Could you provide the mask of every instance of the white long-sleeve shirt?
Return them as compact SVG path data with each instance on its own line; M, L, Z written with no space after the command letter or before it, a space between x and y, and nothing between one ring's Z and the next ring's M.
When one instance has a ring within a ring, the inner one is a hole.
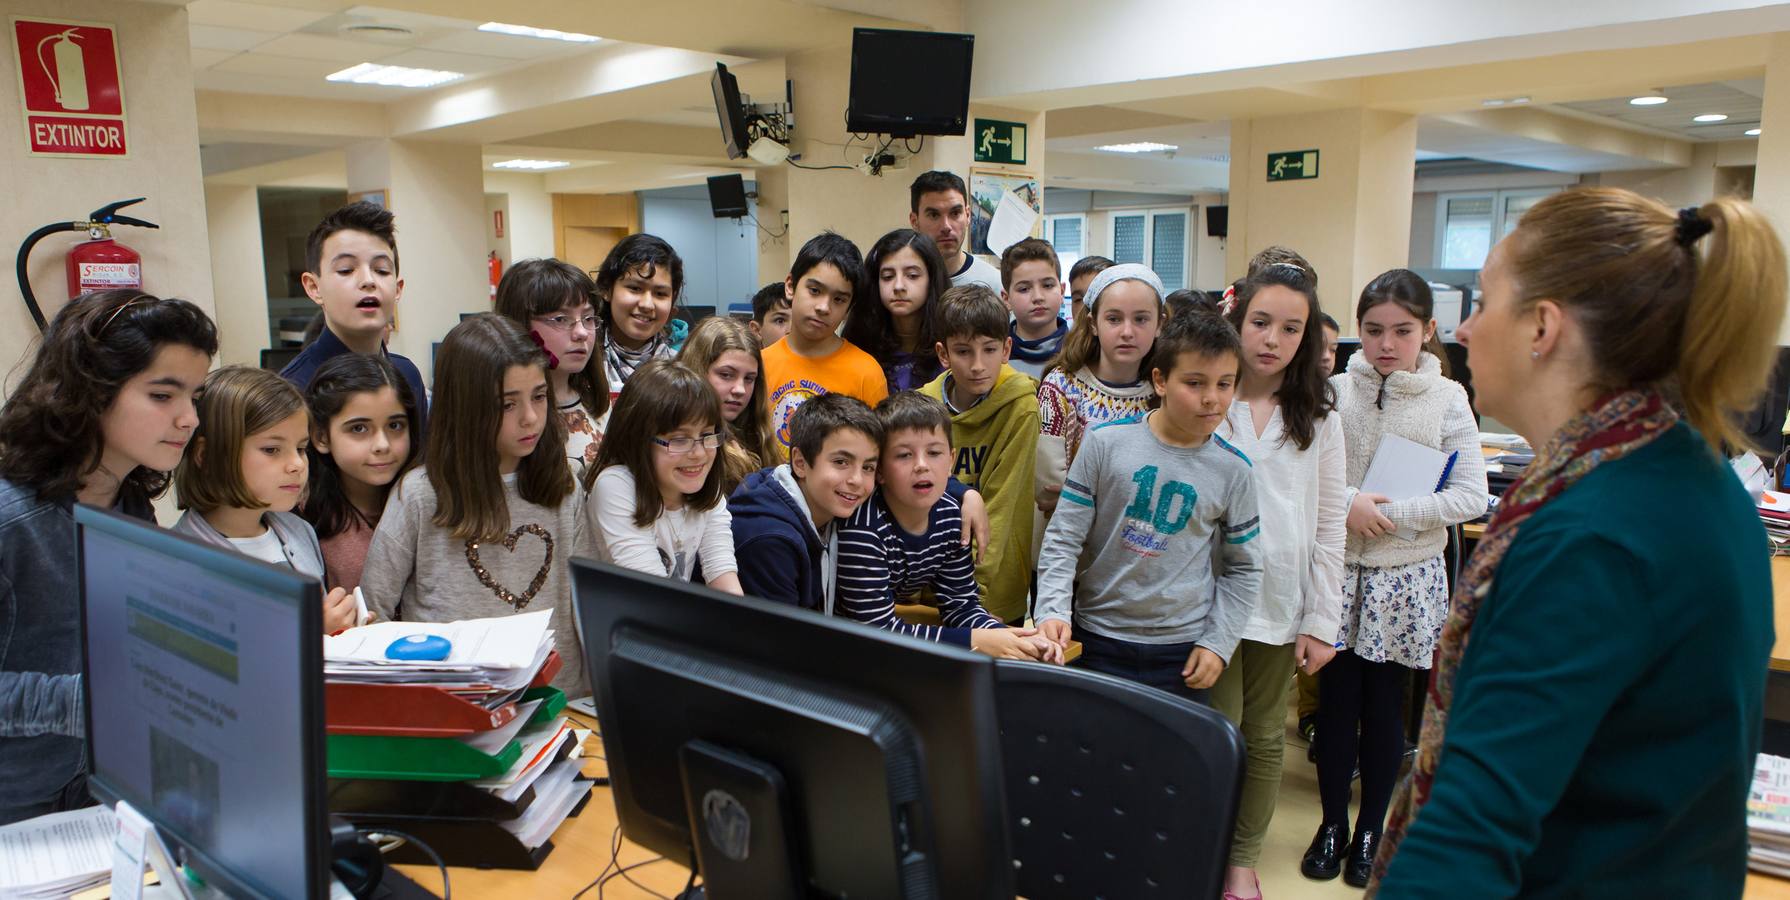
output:
M1259 438L1255 433L1252 410L1246 401L1236 400L1217 434L1245 452L1253 466L1261 528L1260 540L1263 559L1262 591L1254 612L1241 634L1244 639L1272 645L1291 644L1300 633L1334 643L1340 626L1346 533L1346 453L1341 416L1334 412L1314 423L1313 442L1304 451L1287 435L1282 410L1277 406Z
M731 526L731 517L724 499L708 510L697 510L687 504L678 510L666 510L648 527L635 525L636 481L626 466L613 465L601 471L594 482L586 509L587 523L601 560L638 572L693 581L698 558L706 582L737 570Z

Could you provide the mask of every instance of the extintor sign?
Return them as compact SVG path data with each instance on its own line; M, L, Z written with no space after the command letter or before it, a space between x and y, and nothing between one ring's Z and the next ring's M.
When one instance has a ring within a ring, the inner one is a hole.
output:
M73 21L53 21L14 17L12 21L15 58L23 104L28 151L33 155L91 157L127 157L125 115L115 29L111 25Z
M81 292L122 288L140 288L142 284L140 263L105 263L83 262L78 264L78 278Z

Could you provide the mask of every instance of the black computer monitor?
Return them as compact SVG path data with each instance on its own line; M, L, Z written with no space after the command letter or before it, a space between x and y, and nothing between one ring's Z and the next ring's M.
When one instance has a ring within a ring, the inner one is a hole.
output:
M329 895L329 838L325 800L325 749L322 689L321 585L315 579L96 508L78 505L74 514L79 537L87 759L93 793L104 802L128 801L184 852L188 865L233 897L321 899Z
M1014 893L994 704L994 661L965 650L922 642L753 598L738 598L682 581L653 577L584 559L572 560L574 591L619 822L627 837L676 861L698 861L709 897L1012 898Z
M707 179L708 192L711 205L711 210L715 218L738 218L746 216L749 211L743 176L737 173L724 175L712 176Z
M716 69L711 78L711 87L726 152L730 159L745 158L750 145L745 113L736 77L729 73L725 65L717 62Z
M971 34L863 28L854 28L847 113L847 132L886 134L894 138L927 135L964 135L967 129L974 38Z

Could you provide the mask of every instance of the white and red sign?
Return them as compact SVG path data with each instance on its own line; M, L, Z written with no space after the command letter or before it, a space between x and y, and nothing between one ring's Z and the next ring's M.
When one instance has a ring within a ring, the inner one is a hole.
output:
M14 17L12 21L15 56L23 104L28 151L33 155L123 157L127 155L125 115L115 29L110 25L72 21L53 21Z

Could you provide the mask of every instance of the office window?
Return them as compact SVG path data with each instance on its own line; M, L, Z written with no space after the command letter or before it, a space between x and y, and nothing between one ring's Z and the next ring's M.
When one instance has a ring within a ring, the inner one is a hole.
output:
M1191 212L1187 207L1119 212L1112 213L1112 260L1121 263L1139 263L1149 266L1158 274L1167 290L1176 290L1188 286L1188 259Z
M1173 291L1186 287L1186 263L1188 214L1184 212L1172 213L1157 212L1152 215L1151 264L1161 280L1166 290Z
M1523 213L1543 198L1555 192L1559 188L1539 188L1439 194L1435 244L1435 267L1446 269L1481 269L1492 246L1515 228Z
M1047 238L1059 255L1079 259L1084 253L1084 241L1085 215L1077 213L1058 215L1050 217Z

